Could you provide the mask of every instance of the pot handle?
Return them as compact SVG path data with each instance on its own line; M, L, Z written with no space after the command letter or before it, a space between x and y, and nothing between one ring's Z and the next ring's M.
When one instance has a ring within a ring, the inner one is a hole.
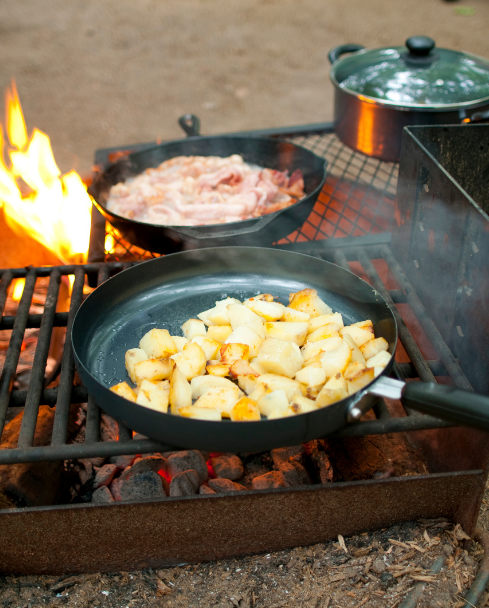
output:
M460 122L464 124L471 123L477 123L487 121L489 121L489 109L488 111L482 112L476 112L469 117L463 118Z
M331 50L328 55L328 58L331 64L334 64L339 58L343 54L356 52L365 49L365 47L361 45L355 44L350 43L350 44L339 45Z
M192 114L187 114L182 116L178 120L179 124L188 137L196 136L200 136L200 119L196 115Z
M480 430L489 431L489 397L442 384L417 382L409 382L403 388L401 394L401 401L404 406L456 423L476 428Z

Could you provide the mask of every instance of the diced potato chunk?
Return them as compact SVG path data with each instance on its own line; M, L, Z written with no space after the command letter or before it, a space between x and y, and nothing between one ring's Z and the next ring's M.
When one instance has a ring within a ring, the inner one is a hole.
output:
M294 411L296 413L304 413L318 409L318 406L315 400L310 399L300 394L295 394L290 401L290 406Z
M258 377L260 374L248 364L248 363L241 359L238 359L231 365L229 370L229 374L232 378L236 378L239 376L249 376Z
M312 333L322 326L327 325L334 323L336 326L337 330L341 329L344 325L343 319L341 313L332 313L330 314L323 315L310 319L308 326L308 334Z
M253 357L255 358L250 359L249 364L259 375L267 373L265 369L260 365L257 357Z
M267 301L250 298L243 304L246 306L252 311L267 321L271 322L280 320L284 314L285 306L278 302L267 302Z
M354 325L349 325L351 326L346 326L340 330L340 335L343 336L346 334L350 335L351 337L359 347L366 343L374 338L374 334L367 329Z
M255 313L246 306L242 304L229 304L227 308L231 326L234 332L234 330L243 325L247 325L255 321L259 321L261 325L263 322L259 315Z
M220 326L217 325L208 327L207 333L207 337L215 340L223 344L232 332L232 328L231 325L222 325Z
M305 341L307 333L307 322L282 322L265 322L265 330L267 338L274 338L286 341L290 341L295 343L299 346L303 345Z
M219 356L221 345L218 341L215 340L202 335L195 335L191 341L197 343L201 347L204 352L207 361L216 359Z
M192 406L192 389L184 374L176 367L172 375L170 382L170 389L169 400L171 408L171 413L178 416L180 407Z
M336 323L331 323L322 326L317 329L311 333L307 337L307 342L313 342L323 340L332 337L338 337L339 335Z
M221 421L222 417L221 412L216 410L202 407L192 406L187 406L180 408L179 413L182 417L211 421Z
M260 347L264 339L253 329L249 326L243 325L233 331L226 340L224 344L236 343L248 345L249 349L249 356L253 357L257 355Z
M177 353L177 348L167 329L157 329L155 328L146 333L140 341L139 347L146 352L148 358L165 358Z
M220 412L225 417L230 417L230 414L234 406L243 395L242 391L237 386L233 385L230 387L215 387L211 388L203 394L194 402L194 406L197 407L215 409Z
M242 302L244 305L248 305L249 302L259 300L267 302L274 302L275 300L274 296L271 294L260 294L251 297Z
M316 386L324 384L326 380L326 373L322 367L320 363L303 368L295 374L295 379L309 387L310 386ZM316 367L317 364L320 367Z
M258 361L261 367L268 372L275 374L281 374L291 379L301 368L303 364L303 359L299 347L293 342L288 342L273 338L267 338L261 346L258 355Z
M301 350L304 360L307 361L316 355L321 351L333 350L339 346L343 341L342 337L333 337L318 341L314 342L308 342L303 346Z
M375 338L367 342L360 347L360 349L364 356L366 360L369 360L380 352L388 350L388 342L382 337L378 337L380 338Z
M132 382L136 384L135 369L135 364L139 362L144 361L148 359L148 357L143 349L137 348L133 348L126 351L125 356L125 366L129 376Z
M170 383L168 380L162 381L157 381L143 380L139 388L136 403L157 411L167 412L169 403Z
M346 334L343 337L349 346L351 350L351 362L359 362L365 366L366 364L365 358L360 349L356 343L350 335Z
M391 354L388 352L383 350L378 353L367 361L368 367L375 367L380 366L385 367L389 362L391 358Z
M220 351L221 359L221 363L232 365L236 360L241 359L247 361L249 357L249 348L248 344L238 343L226 343L221 347Z
M131 401L136 402L137 397L135 391L131 388L127 382L122 382L110 388L111 391L120 396Z
M317 407L324 407L332 404L344 398L348 397L348 392L340 388L336 389L328 389L324 386L316 398Z
M189 343L188 339L182 336L171 336L175 345L177 349L177 352L181 352L184 349L185 345Z
M259 409L256 402L247 397L242 397L234 406L230 413L231 420L236 421L247 421L260 420L261 418Z
M202 312L196 316L203 321L207 326L220 325L224 325L229 324L229 319L226 306L233 303L240 303L238 299L232 298L227 298L216 303L215 307Z
M206 368L207 374L214 375L223 377L229 375L229 371L230 365L228 364L217 363L207 364Z
M355 375L351 377L346 379L348 394L351 395L363 388L373 380L375 376L374 368L367 368L360 371Z
M289 307L310 314L311 318L327 314L331 314L332 310L318 295L316 290L308 288L300 291L289 296Z
M330 389L332 390L341 389L347 393L347 388L346 381L343 375L339 371L327 381L324 386L325 389Z
M288 408L289 404L286 393L283 389L277 389L260 397L257 402L258 408L261 414L268 417L274 410L284 411Z
M193 378L190 383L192 390L192 398L197 399L212 388L228 388L237 389L236 385L229 379L213 375L205 375Z
M299 382L293 379L280 375L269 373L261 375L257 379L257 392L260 386L260 385L272 391L279 389L283 389L286 394L289 401L295 393L301 393L301 386ZM250 398L257 400L257 398L250 394Z
M358 373L362 371L366 366L358 361L354 362L350 361L343 373L344 378L347 379L354 376Z
M136 363L134 366L134 373L135 381L138 385L144 380L151 380L156 381L168 379L171 377L175 364L171 358L164 359L150 359Z
M207 360L203 350L198 344L191 342L186 345L183 351L172 356L172 358L175 362L177 366L184 375L187 380L190 380L195 377L204 374Z
M257 375L239 375L237 378L239 387L248 395L249 395L256 389L257 385Z
M341 342L335 349L325 351L321 359L321 363L327 377L329 378L339 372L343 372L346 368L351 358L351 351L347 343L343 339Z
M281 320L284 322L308 322L312 316L308 313L288 307L286 307Z
M364 320L357 322L350 325L352 327L358 327L366 330L373 334L374 334L373 322L370 320Z
M185 336L188 340L192 340L195 336L199 335L206 336L206 325L202 320L198 319L190 319L181 326L181 328Z

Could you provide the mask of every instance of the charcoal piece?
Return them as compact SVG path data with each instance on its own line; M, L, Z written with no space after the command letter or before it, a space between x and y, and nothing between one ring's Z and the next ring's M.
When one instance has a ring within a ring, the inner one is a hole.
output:
M148 500L166 497L162 484L161 477L156 473L152 471L147 471L132 476L127 479L120 482L119 491L122 500Z
M102 441L117 441L119 434L119 430L117 422L112 418L106 414L102 412L101 417L100 433Z
M195 495L199 488L199 481L197 471L190 469L176 474L171 480L169 488L169 496L182 496Z
M211 488L207 485L204 484L199 487L199 491L198 493L202 495L212 494L216 494L216 491Z
M286 486L292 487L310 484L311 482L309 475L304 466L294 460L286 462L282 461L278 465L279 472L282 473L283 478Z
M301 444L297 446L293 446L282 448L278 448L270 451L270 455L273 461L274 466L278 469L280 462L288 462L289 460L293 460L302 464L303 464L303 460L304 448Z
M179 473L191 469L196 471L198 475L199 485L207 481L208 477L208 471L207 464L201 452L197 450L185 450L169 456L167 460L167 471L171 478L172 478Z
M148 439L148 437L140 433L135 433L133 436L133 440L144 440Z
M398 582L397 580L390 572L384 571L380 576L380 584L381 588L385 590L394 585Z
M79 468L78 472L81 484L84 485L88 483L92 479L93 475L93 467L91 461L88 459L79 459L78 462L81 466Z
M117 470L117 466L114 464L106 464L99 469L96 473L95 478L93 484L93 488L96 489L102 486L108 486L111 482Z
M118 468L123 470L132 465L137 455L121 455L119 456L114 456L109 458L109 462L116 465Z
M106 458L104 457L94 457L88 459L94 467L101 467L104 465Z
M220 478L210 479L208 482L209 487L217 493L226 493L240 491L248 491L248 489L244 486L228 479Z
M334 475L334 471L331 463L327 454L323 452L319 454L317 461L318 471L320 483L324 484L332 482Z
M137 459L132 466L125 469L121 475L122 480L128 479L131 476L137 474L147 471L152 471L157 473L161 470L166 471L166 459L158 456L148 456L143 458Z
M110 490L115 500L118 501L122 500L120 492L120 486L123 480L119 477L114 479L113 480L110 485Z
M271 489L275 488L286 487L286 484L282 473L278 471L271 471L269 472L254 478L252 482L252 489L255 490Z
M108 487L104 485L95 490L92 495L91 502L98 504L108 504L114 502L114 498Z
M231 454L225 454L211 458L210 462L217 477L232 480L236 480L240 478L244 475L244 468L241 460L238 456Z

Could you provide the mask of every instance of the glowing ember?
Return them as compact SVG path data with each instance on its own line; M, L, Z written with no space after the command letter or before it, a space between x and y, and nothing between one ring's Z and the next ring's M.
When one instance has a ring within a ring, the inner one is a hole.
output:
M25 284L25 279L18 279L15 283L12 294L12 300L19 302L22 296L24 290Z
M3 162L4 135L0 131L0 207L3 207L6 221L11 228L19 234L28 234L55 254L63 263L73 263L86 261L89 243L91 215L91 202L80 176L74 171L62 175L55 161L48 136L35 128L29 140L15 85L13 82L11 90L7 90L6 96L7 114L7 130L10 146L7 150L11 165L9 169Z

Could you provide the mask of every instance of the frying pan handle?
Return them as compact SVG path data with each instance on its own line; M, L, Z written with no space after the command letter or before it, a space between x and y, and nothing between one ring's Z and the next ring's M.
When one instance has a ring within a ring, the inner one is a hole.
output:
M190 114L182 115L178 120L180 126L184 131L188 137L199 136L200 134L200 119L196 115Z
M403 405L422 412L428 414L460 424L477 428L481 430L489 431L489 397L449 386L440 384L419 382L409 382L402 388L401 399Z
M339 58L342 54L356 52L364 49L365 47L361 45L355 44L343 44L345 45L340 45L332 49L328 54L328 58L331 64L334 64Z
M204 240L210 238L217 238L236 237L236 230L234 229L217 232L204 232L205 226L199 226L198 229L178 226L178 232L198 240ZM273 220L276 214L268 214L270 215L263 216L252 226L248 228L239 230L239 236L248 234L252 234L261 230Z

